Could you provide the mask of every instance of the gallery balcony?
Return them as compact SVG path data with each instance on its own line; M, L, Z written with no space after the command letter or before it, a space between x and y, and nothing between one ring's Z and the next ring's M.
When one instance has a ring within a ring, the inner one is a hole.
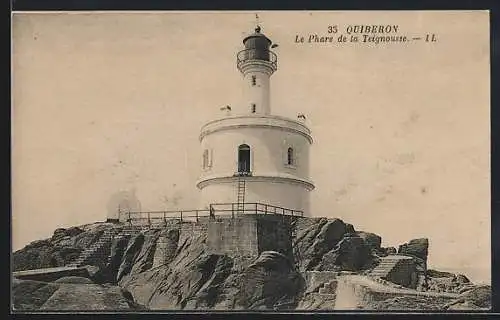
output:
M237 55L237 66L240 71L243 66L250 62L261 62L268 65L275 71L277 70L277 55L273 52L269 50L257 49L247 49L240 51Z

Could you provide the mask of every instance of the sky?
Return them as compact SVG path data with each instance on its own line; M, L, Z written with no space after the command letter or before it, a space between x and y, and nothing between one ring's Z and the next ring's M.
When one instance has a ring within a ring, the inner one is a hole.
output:
M278 70L271 78L271 109L274 114L295 118L298 113L305 113L314 141L311 151L310 172L316 188L311 194L311 216L339 217L358 229L381 235L383 246L397 246L414 238L426 237L430 240L429 267L460 272L477 281L490 281L490 127L489 28L487 11L451 12L339 12L258 12L262 31L277 44ZM119 192L134 190L144 210L195 209L199 194L195 182L200 172L201 154L198 138L200 128L205 122L220 116L220 106L239 104L243 88L242 77L236 67L236 53L242 49L242 39L255 28L255 12L160 12L14 13L12 21L13 70L12 105L12 244L15 251L32 241L49 237L55 229L106 220L110 199ZM415 41L407 43L295 43L296 35L328 36L328 25L338 25L340 33L345 33L348 25L398 25L398 34L413 37L435 34L438 42Z

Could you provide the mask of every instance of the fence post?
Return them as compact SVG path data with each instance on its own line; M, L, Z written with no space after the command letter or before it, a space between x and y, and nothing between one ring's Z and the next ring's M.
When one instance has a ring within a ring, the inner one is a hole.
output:
M183 221L183 213L184 212L180 211L180 218L181 224Z
M258 203L255 203L255 213L257 216L258 212Z
M267 214L268 206L269 205L265 204L264 214Z
M151 226L150 212L147 212L148 221L148 225Z
M195 210L196 218L196 222L198 223L199 222L198 215L198 210Z
M167 224L166 217L166 213L164 210L163 214L163 218L165 226Z
M231 203L231 211L232 219L234 219L234 203Z
M128 221L131 226L132 224L131 215L130 208L128 211Z

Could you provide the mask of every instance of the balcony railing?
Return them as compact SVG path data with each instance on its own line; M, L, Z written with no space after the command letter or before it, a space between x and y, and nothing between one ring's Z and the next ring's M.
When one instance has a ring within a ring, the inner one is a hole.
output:
M265 215L269 214L273 215L290 216L303 216L303 211L290 209L261 203L216 203L211 205L213 216L211 216L210 209L190 210L156 211L120 211L121 220L125 220L132 225L160 225L165 224L167 220L177 220L181 222L187 221L198 222L200 217L214 217L218 215L230 215L234 217L237 214L261 214Z
M276 71L277 67L277 55L273 52L269 50L255 49L247 49L240 51L237 55L237 67L240 68L241 64L251 60L260 60L269 62Z

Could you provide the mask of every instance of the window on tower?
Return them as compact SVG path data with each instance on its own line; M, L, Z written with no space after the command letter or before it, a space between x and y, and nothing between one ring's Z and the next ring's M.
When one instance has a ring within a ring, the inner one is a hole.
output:
M238 173L241 175L248 175L250 172L251 165L250 160L250 148L247 144L243 144L238 147Z
M209 165L209 152L206 148L203 153L203 157L202 162L203 169L206 169Z
M289 147L287 151L287 164L290 165L295 165L294 152L293 148Z
M251 104L251 112L254 113L256 112L256 104L252 103L254 104Z
M255 86L256 84L256 76L254 75L252 75L252 86Z

